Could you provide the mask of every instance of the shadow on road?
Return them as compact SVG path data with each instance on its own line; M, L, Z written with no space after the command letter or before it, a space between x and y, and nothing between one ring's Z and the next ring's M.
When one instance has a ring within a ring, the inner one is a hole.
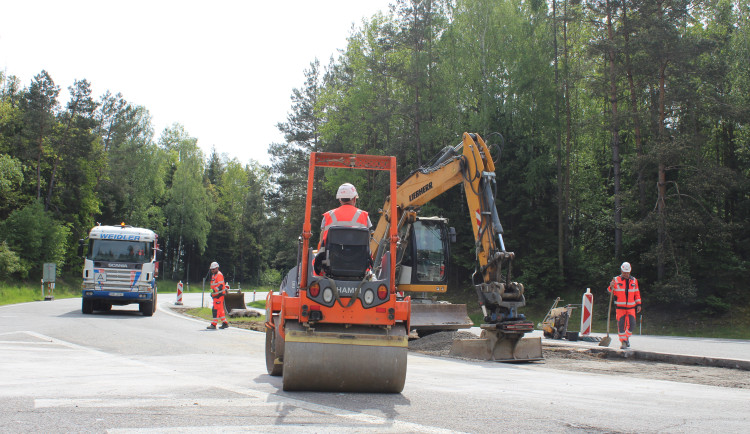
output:
M253 382L257 384L268 384L276 388L277 392L270 394L267 402L277 402L277 415L275 425L282 425L287 417L297 418L294 414L300 404L288 401L292 399L315 405L321 405L351 412L355 414L365 413L388 420L381 425L384 430L389 429L391 422L401 416L398 407L402 406L407 410L412 402L401 394L369 393L360 393L314 392L306 391L286 392L282 390L282 377L265 374L254 377ZM372 425L376 430L378 426Z
M59 315L59 317L68 318L72 318L91 317L117 319L132 317L147 318L138 309L137 304L134 309L128 310L128 306L125 306L120 309L114 308L108 311L95 311L91 314L83 314L80 309L72 311Z

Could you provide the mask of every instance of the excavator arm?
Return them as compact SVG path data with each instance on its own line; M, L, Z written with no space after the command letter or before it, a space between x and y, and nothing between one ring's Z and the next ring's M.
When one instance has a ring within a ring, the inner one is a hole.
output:
M474 284L495 282L501 280L502 265L513 258L513 253L506 251L502 235L503 229L498 216L495 199L495 166L488 147L482 138L476 134L464 133L462 142L456 146L444 148L430 167L417 169L400 183L396 195L396 202L398 229L402 228L406 223L414 221L414 217L421 207L458 184L463 184L474 235L479 276L475 276ZM381 214L370 242L371 252L383 252L391 220L390 211L390 196L383 205Z
M525 302L523 285L511 279L514 253L506 250L503 238L503 230L498 214L495 198L497 187L494 164L489 148L478 134L463 133L462 142L455 146L444 148L431 165L414 171L399 184L395 197L397 218L391 218L391 196L386 199L370 243L370 248L377 268L379 260L387 250L387 236L392 222L396 222L400 239L396 261L398 270L405 251L408 247L408 227L416 221L420 208L456 185L462 184L464 190L475 241L476 270L472 278L484 316L482 327L488 343L482 347L480 351L488 351L490 360L537 360L541 358L541 342L518 344L525 333L533 330L533 324L517 311ZM419 297L412 295L412 324L418 329L422 313L416 309L424 309L434 316L451 310L444 305L425 308L419 302ZM443 329L452 329L450 320ZM408 288L413 285L401 285L399 289Z

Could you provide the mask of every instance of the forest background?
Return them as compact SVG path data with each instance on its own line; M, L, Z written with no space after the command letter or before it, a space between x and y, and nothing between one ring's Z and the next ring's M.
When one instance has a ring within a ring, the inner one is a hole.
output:
M97 98L85 77L69 85L70 99L62 102L51 71L42 71L29 83L21 83L10 71L0 72L0 280L38 282L45 262L57 262L60 274L77 280L83 260L77 256L77 244L95 224L127 224L155 229L164 252L161 279L200 282L212 261L219 261L228 280L249 285L276 285L295 261L302 224L309 152L326 151L397 156L400 179L427 163L444 147L457 145L464 131L479 133L495 150L498 208L507 249L515 251L514 278L525 284L527 298L547 304L562 292L591 288L600 295L623 261L630 261L642 287L645 307L706 317L750 316L750 295L744 289L750 249L750 8L749 0L398 0L391 8L366 20L351 32L347 46L325 65L312 58L303 83L293 91L288 118L278 123L286 141L268 144L271 165L200 151L197 139L177 123L156 135L147 109L109 91ZM475 266L473 238L463 191L457 186L426 206L422 214L446 216L459 234L452 250L452 287L471 292L470 278ZM334 193L341 182L353 182L360 192L359 206L376 216L384 201L387 178L357 171L329 171L316 186L314 217L335 206Z

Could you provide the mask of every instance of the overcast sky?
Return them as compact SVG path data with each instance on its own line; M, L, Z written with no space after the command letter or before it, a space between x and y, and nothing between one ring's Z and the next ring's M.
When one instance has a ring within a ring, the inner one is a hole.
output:
M96 99L107 90L121 93L128 102L146 107L152 116L157 140L163 129L176 122L182 124L208 156L212 147L245 163L253 159L265 165L269 162L266 152L269 143L284 141L275 125L286 120L291 106L290 96L293 89L304 85L304 71L316 57L326 66L330 57L345 47L353 25L359 27L362 19L381 11L385 13L391 0L314 0L224 1L132 0L128 1L94 0L9 0L0 3L0 70L19 77L23 86L28 86L34 76L44 69L61 89L60 106L67 104L67 89L75 79L87 79L92 85Z

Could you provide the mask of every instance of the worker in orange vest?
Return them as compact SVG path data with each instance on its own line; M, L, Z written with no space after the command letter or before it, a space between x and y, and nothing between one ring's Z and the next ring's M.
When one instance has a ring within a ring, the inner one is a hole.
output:
M213 307L212 311L213 317L211 324L206 328L216 330L219 319L222 323L220 329L224 329L230 327L226 319L224 304L224 297L226 294L225 284L223 275L219 270L219 264L216 262L212 262L210 266L211 277L210 286L212 291L211 296L213 300Z
M322 264L324 257L324 250L328 229L333 226L345 226L366 228L370 230L372 226L369 216L367 212L356 207L356 203L358 196L356 188L351 183L344 183L337 190L336 198L339 200L340 206L323 214L323 218L321 224L321 234L318 247L318 253L313 262L315 274L320 275L323 273Z
M621 349L626 349L630 347L629 338L632 334L636 321L635 315L641 312L641 298L637 279L631 276L632 269L631 264L627 262L623 262L621 266L621 274L613 278L608 288L608 292L613 292L614 303L616 308L616 318L618 326L618 334L621 345Z

